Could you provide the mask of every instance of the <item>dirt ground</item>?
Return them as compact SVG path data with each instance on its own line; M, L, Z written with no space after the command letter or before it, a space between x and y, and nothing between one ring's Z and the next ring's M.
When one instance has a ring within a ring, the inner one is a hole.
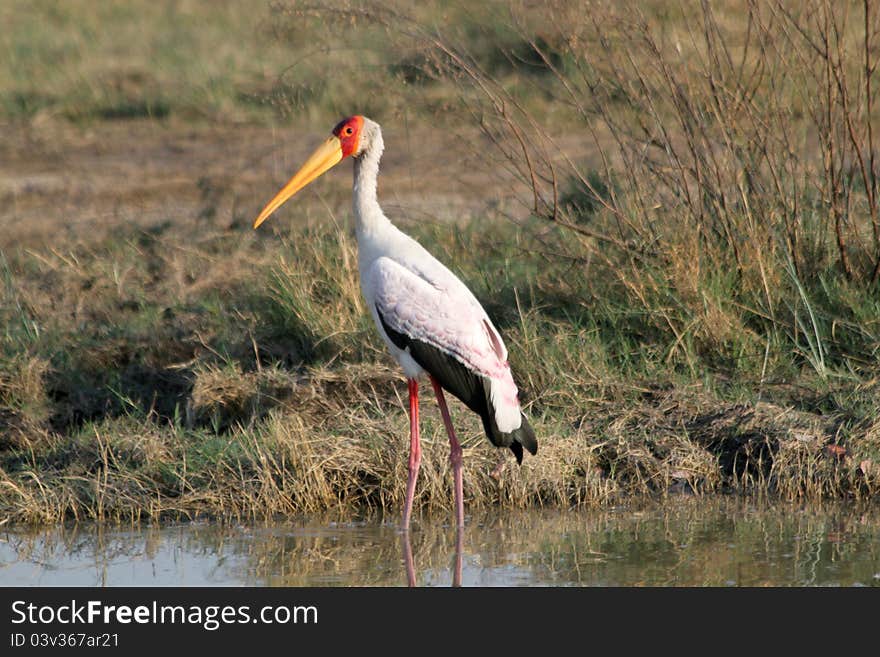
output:
M324 136L324 132L302 125L280 128L249 125L197 126L169 121L105 122L95 127L52 124L0 128L0 222L5 227L0 236L0 248L62 247L61 235L77 243L99 240L120 224L148 227L167 222L209 221L219 227L237 228L246 225ZM503 181L504 173L491 173L467 153L481 137L459 136L460 151L449 150L447 141L428 129L407 131L386 130L386 151L380 183L383 206L393 220L403 221L468 219L498 207L511 183ZM340 211L347 213L350 200L350 172L338 171L313 185L294 211L300 213L320 209L337 217Z

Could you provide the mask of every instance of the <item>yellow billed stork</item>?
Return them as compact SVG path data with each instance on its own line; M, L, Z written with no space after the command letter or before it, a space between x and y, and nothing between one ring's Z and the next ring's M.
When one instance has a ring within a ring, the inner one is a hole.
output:
M470 290L448 269L418 243L395 227L381 210L377 197L379 163L384 147L380 125L363 116L351 116L338 123L327 140L315 150L302 167L266 205L254 221L254 229L306 185L349 156L354 159L353 209L356 218L359 270L363 296L381 336L409 380L410 444L409 470L402 527L408 531L420 458L418 403L418 381L423 372L429 375L450 442L457 527L463 527L462 451L454 430L443 392L444 388L480 416L487 436L496 447L509 447L521 464L524 449L535 455L538 441L519 404L517 389L509 367L507 350L497 329Z

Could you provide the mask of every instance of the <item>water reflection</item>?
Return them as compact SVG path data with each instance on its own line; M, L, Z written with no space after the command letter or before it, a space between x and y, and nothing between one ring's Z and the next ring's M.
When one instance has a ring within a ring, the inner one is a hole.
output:
M411 534L407 531L401 533L401 542L404 567L407 578L407 585L410 587L418 586L418 581L412 549ZM463 542L464 528L458 525L456 531L454 564L452 570L452 587L462 587L462 582L463 555L464 547Z
M5 529L0 535L0 585L132 585L399 586L624 585L753 585L880 585L880 514L875 510L854 511L842 506L810 511L790 506L763 507L736 501L701 501L693 498L642 511L621 508L591 511L536 510L520 512L498 511L472 516L460 535L444 516L415 518L409 540L397 530L397 518L368 518L350 522L336 516L247 525L199 523L124 528L89 525L39 530Z

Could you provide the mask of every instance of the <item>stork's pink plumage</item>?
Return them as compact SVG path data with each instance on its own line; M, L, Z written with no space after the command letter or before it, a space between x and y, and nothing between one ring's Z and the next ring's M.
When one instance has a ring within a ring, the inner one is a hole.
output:
M397 229L384 215L377 201L377 176L384 145L379 125L363 116L354 116L340 122L329 137L261 212L253 224L255 228L299 190L348 156L354 157L354 209L359 252L359 268L363 295L384 341L409 380L411 439L408 481L402 527L408 530L420 460L418 412L418 380L424 372L429 375L450 441L455 487L456 523L460 528L464 523L460 443L456 437L442 390L451 392L481 417L487 436L495 446L511 448L520 463L525 449L535 455L538 442L519 405L517 389L507 359L507 350L498 331L468 287L417 242Z

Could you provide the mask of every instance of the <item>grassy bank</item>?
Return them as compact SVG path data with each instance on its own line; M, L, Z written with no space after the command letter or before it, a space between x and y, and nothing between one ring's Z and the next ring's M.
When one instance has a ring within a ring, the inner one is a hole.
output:
M469 283L503 333L541 448L537 457L490 478L498 459L475 420L456 403L453 412L464 441L466 502L470 507L603 504L680 493L743 492L802 500L874 498L880 485L880 310L875 87L871 81L878 18L819 2L799 15L778 3L753 4L745 16L734 6L627 9L601 4L587 17L562 3L541 14L507 3L480 9L348 4L330 9L289 2L257 14L236 2L174 7L108 2L99 10L24 2L8 15L18 28L1 36L0 103L12 165L3 168L0 250L0 515L6 522L210 515L247 516L338 508L400 509L407 458L405 387L361 306L345 174L316 186L264 232L252 233L248 221L295 164L274 160L288 139L304 152L341 115L360 110L387 125L389 147L379 195L392 216ZM446 439L438 413L425 409L425 452L417 502L426 506L450 505ZM363 88L384 90L363 104Z
M6 255L4 364L0 384L4 429L1 500L7 519L53 521L67 517L127 519L170 514L261 515L338 507L398 509L402 499L407 457L405 388L360 306L351 227L320 224L265 238L245 234L216 234L197 249L181 249L179 236L133 232L86 252ZM450 253L504 331L530 414L541 439L541 452L519 469L510 463L499 482L488 476L500 456L486 442L478 422L456 403L453 411L464 438L467 500L472 508L499 503L509 506L621 503L633 496L737 490L779 494L792 499L850 496L867 499L876 492L880 430L874 421L871 388L808 379L751 389L747 381L704 370L705 382L667 373L664 352L611 338L601 325L619 312L598 316L584 289L572 289L569 266L536 256L530 230L499 239L482 225L419 227L422 239L449 260ZM446 439L438 413L429 406L423 415L425 455L418 501L426 506L450 504ZM55 303L41 300L50 289Z

